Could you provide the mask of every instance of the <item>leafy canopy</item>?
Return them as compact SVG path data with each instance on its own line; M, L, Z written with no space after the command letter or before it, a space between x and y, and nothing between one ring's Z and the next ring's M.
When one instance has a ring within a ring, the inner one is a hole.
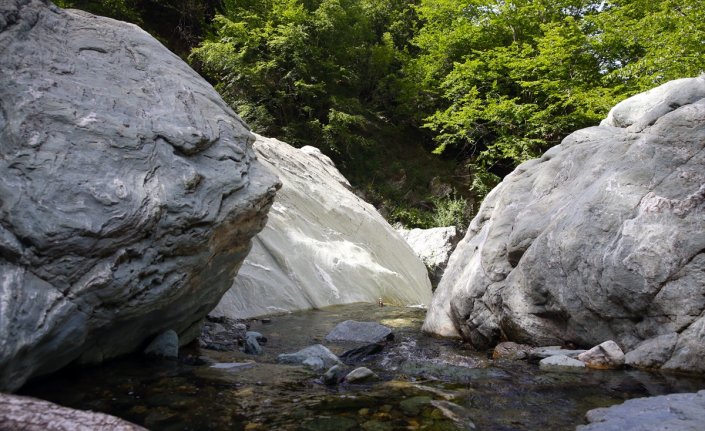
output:
M503 175L524 160L536 157L574 130L596 124L618 100L675 78L697 75L705 69L705 57L701 54L705 43L705 3L695 0L617 0L601 2L578 0L422 0L416 11L424 23L412 41L420 52L405 65L406 80L418 84L407 102L421 107L425 115L418 123L434 132L437 153L451 152L469 157L474 171Z

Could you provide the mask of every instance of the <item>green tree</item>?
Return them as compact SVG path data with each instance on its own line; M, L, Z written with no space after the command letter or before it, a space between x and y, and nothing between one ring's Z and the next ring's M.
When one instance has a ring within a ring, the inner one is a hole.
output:
M192 60L216 84L216 88L256 131L281 138L296 145L310 144L321 146L345 162L370 145L368 137L377 118L394 104L395 76L402 64L396 44L408 30L401 21L410 9L409 3L398 0L379 1L363 0L273 0L265 2L230 1L224 2L224 13L215 17L217 34L192 51Z
M618 0L611 2L596 2L589 0L424 0L417 8L423 24L413 41L420 51L405 67L406 81L411 90L404 94L408 102L419 107L419 124L434 131L437 153L450 153L469 160L471 171L482 173L477 178L491 181L498 178L484 173L504 175L525 159L536 157L574 130L597 123L617 100L675 78L696 75L705 69L701 42L705 40L704 7L700 1L640 0ZM475 184L477 190L488 190L488 185Z

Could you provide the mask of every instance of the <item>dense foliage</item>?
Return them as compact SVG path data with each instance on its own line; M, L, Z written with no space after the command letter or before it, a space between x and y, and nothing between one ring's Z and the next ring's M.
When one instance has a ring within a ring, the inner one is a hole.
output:
M194 37L181 36L180 46L191 46L207 33L207 22L213 31L191 53L190 62L205 75L256 131L298 145L316 145L332 156L345 175L375 203L387 208L391 220L422 226L452 222L464 225L473 206L465 203L470 196L482 197L504 175L524 160L538 156L574 130L596 124L617 101L672 79L696 75L705 71L705 2L698 0L191 0L63 0L64 5L76 5L143 24L154 29L155 11L172 11L171 21L185 22ZM164 29L154 31L166 40Z
M700 74L705 68L705 57L701 54L705 43L705 5L698 0L618 0L597 2L589 0L423 0L417 10L423 23L412 42L421 50L405 67L408 81L418 83L418 91L412 100L424 107L422 124L435 132L436 152L455 151L468 156L476 171L491 181L491 173L505 174L520 162L537 156L574 130L597 123L618 100L672 79Z
M380 2L376 0L284 0L260 1L226 0L223 14L214 18L218 36L207 41L193 51L192 57L215 83L217 88L253 128L264 134L280 137L293 144L312 144L337 153L344 153L348 159L357 153L358 148L369 144L366 133L397 99L393 87L402 64L397 54L403 48L410 34L406 17L414 12L407 1L397 0Z

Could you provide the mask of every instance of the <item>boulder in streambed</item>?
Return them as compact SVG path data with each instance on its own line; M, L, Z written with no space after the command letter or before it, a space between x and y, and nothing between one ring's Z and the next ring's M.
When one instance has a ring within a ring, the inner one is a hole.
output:
M676 80L616 105L602 124L575 132L537 159L523 163L489 194L450 260L424 323L424 331L468 340L477 348L487 348L502 340L536 345L567 344L588 347L612 339L627 352L666 334L678 334L672 349L663 349L662 368L705 373L705 240L705 77Z
M0 4L0 233L0 389L15 390L31 377L52 372L72 362L96 362L139 349L145 342L167 329L174 329L184 344L196 337L199 324L228 288L250 248L252 237L262 229L279 181L258 163L250 145L255 137L206 81L147 33L133 25L72 10L61 10L46 0L3 0Z
M29 397L4 394L0 394L0 430L47 431L45 430L60 431L92 430L131 431L147 431L146 429L113 416L97 412L77 410L61 406L50 402Z
M669 431L673 430L684 431L701 431L705 422L705 391L700 391L696 393L683 393L633 399L628 400L621 404L605 408L589 410L585 417L590 424L576 427L576 431Z
M258 136L254 148L261 162L279 176L283 185L269 214L269 222L263 231L255 238L253 248L230 288L211 315L244 318L268 314L359 302L377 303L380 297L385 304L396 305L429 304L431 296L431 287L425 267L408 245L374 208L353 193L349 184L328 158L313 147L295 148L281 141Z
M348 342L371 343L378 343L384 341L392 340L394 337L392 330L388 327L375 322L361 322L353 320L348 320L337 324L333 330L325 337L326 341L333 342Z
M532 349L532 347L528 345L520 344L512 342L501 342L494 348L492 356L493 359L504 359L515 360L526 359L529 353Z
M332 353L329 349L322 345L316 344L303 349L297 352L278 355L277 362L285 364L300 365L304 365L314 369L320 369L329 368L335 365L342 365L342 363L336 355Z
M374 381L379 380L379 376L368 368L364 367L358 367L353 370L345 376L344 380L348 383L358 383Z

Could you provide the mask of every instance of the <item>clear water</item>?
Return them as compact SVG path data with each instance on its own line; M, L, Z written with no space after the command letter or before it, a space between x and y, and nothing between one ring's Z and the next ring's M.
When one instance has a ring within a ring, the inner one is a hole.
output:
M271 323L253 322L251 329L269 337L263 356L252 356L237 352L218 352L189 347L183 349L183 355L206 356L219 363L247 363L233 368L215 368L207 365L197 366L171 361L154 362L139 358L118 359L97 367L73 368L32 383L23 389L22 393L50 400L66 406L110 413L154 430L382 430L446 430L465 429L492 430L572 430L584 421L584 415L590 409L619 403L629 398L705 389L705 379L695 376L637 371L590 371L575 373L543 372L535 365L522 361L490 360L488 352L477 352L460 342L429 337L420 332L424 310L396 307L379 307L375 304L355 304L273 317ZM380 355L363 364L381 376L380 382L329 387L320 383L319 374L302 367L276 364L276 356L281 353L292 352L316 343L325 344L338 355L354 345L325 343L324 337L337 323L349 319L379 322L393 328L396 336Z

